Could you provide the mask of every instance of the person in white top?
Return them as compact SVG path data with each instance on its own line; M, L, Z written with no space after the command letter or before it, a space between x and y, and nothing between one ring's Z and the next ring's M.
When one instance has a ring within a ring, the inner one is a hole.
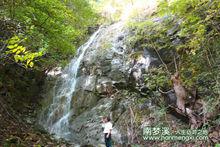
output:
M113 126L111 122L110 123L110 118L108 117L103 117L102 120L103 124L102 124L104 136L105 142L106 147L111 147L112 146L111 143L111 136L112 126Z

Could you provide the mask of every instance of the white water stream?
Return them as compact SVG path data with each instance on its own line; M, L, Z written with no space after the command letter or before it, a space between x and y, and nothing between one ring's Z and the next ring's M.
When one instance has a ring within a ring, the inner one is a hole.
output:
M77 75L80 65L86 51L93 43L98 37L101 30L101 28L93 34L88 41L77 50L77 55L63 71L61 76L61 80L58 80L57 83L54 88L53 93L53 99L52 103L49 107L49 109L46 115L46 120L43 121L41 125L43 125L51 134L55 134L59 139L60 137L64 138L70 133L69 130L69 116L70 118L72 112L71 109L71 104L72 96L75 90Z

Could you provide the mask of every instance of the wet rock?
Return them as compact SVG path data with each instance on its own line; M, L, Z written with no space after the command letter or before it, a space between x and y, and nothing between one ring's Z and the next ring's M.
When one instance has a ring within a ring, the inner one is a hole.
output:
M74 113L76 116L80 114L86 110L93 107L97 102L100 98L101 97L99 97L92 92L86 91L82 89L80 89L75 91L73 96L72 99L72 105Z
M119 118L120 120L120 116L126 111L126 106L118 100L116 99L115 99L112 104L111 111L112 115L111 113L112 117L112 121L114 122L118 121Z
M77 82L76 89L82 89L88 91L94 91L96 83L96 76L91 75L89 76L82 76L77 79Z

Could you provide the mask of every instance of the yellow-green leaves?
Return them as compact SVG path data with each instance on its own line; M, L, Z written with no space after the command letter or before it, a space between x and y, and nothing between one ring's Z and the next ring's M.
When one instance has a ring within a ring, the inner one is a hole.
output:
M15 36L11 38L8 42L9 45L13 45L19 42L20 40L21 39L17 36Z
M8 41L7 53L12 54L11 57L18 55L15 57L16 61L28 64L28 68L34 64L30 62L26 63L24 59L30 53L26 51L35 52L45 47L48 54L47 59L43 59L39 60L41 67L46 66L50 66L55 63L64 62L61 60L68 60L74 56L75 51L85 40L89 34L87 32L89 27L96 26L97 19L97 15L87 0L25 0L21 2L21 0L13 0L13 8L10 1L11 0L6 0L1 7L1 18L7 18L12 20L16 20L19 25L15 24L21 28L20 30L16 30L18 28L12 28L17 32L24 34L29 37L26 39L15 36ZM39 51L38 55L34 54L33 56L40 56L44 53ZM22 42L25 40L25 43Z
M21 40L18 36L15 36L13 37L6 42L8 43L7 47L8 51L7 49L6 54L13 55L15 62L19 62L27 68L27 67L31 67L31 69L34 65L34 60L38 57L39 57L43 55L43 51L35 52L33 52L27 51L26 46L25 48L22 44L21 46L22 41Z

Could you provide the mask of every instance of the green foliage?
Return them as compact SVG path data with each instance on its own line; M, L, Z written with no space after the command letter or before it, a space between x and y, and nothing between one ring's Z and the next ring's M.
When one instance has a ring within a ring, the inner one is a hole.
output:
M150 72L148 72L146 77L145 80L146 83L148 88L153 91L154 90L158 88L159 87L166 87L170 86L170 83L166 73L163 67L159 67L161 68L153 68L148 71Z
M220 5L218 0L192 0L188 1L180 0L175 0L171 2L164 0L160 4L158 8L158 12L148 20L138 23L132 22L128 25L134 30L134 35L130 39L132 47L146 48L152 50L174 50L178 57L177 62L178 69L182 76L182 81L184 82L184 86L188 87L197 86L204 99L208 100L212 99L215 101L220 95L219 89L220 89L219 83L220 81L219 77L220 63L219 55L220 51L220 31L219 27L220 23ZM157 85L158 86L166 87L169 75L165 73L163 76L156 74L152 74L150 78L146 78L146 83L149 83L149 86L153 88ZM173 59L170 60L172 61L166 62L168 69L173 73L175 70ZM180 42L175 43L176 39ZM164 56L162 60L166 60Z
M26 50L26 47L25 47L19 44L23 43L22 42L22 41L18 36L15 36L13 37L7 41L8 46L7 44L8 51L6 51L6 54L9 54L14 56L14 58L15 62L19 62L24 63L22 64L26 66L24 67L31 67L31 69L34 65L34 62L33 62L37 57L41 57L44 53L44 52L43 48L41 51L37 52L33 52L33 53L29 51ZM23 39L26 40L26 38Z
M44 48L47 56L47 60L43 59L40 61L50 64L59 63L63 60L67 60L73 56L77 47L86 39L88 26L92 26L95 25L96 19L96 15L86 0L67 0L63 1L57 0L36 0L32 1L26 0L14 0L13 2L9 0L3 0L0 13L0 18L9 18L15 20L20 23L23 31L20 34L26 38L25 45L31 52L38 52L39 48Z

